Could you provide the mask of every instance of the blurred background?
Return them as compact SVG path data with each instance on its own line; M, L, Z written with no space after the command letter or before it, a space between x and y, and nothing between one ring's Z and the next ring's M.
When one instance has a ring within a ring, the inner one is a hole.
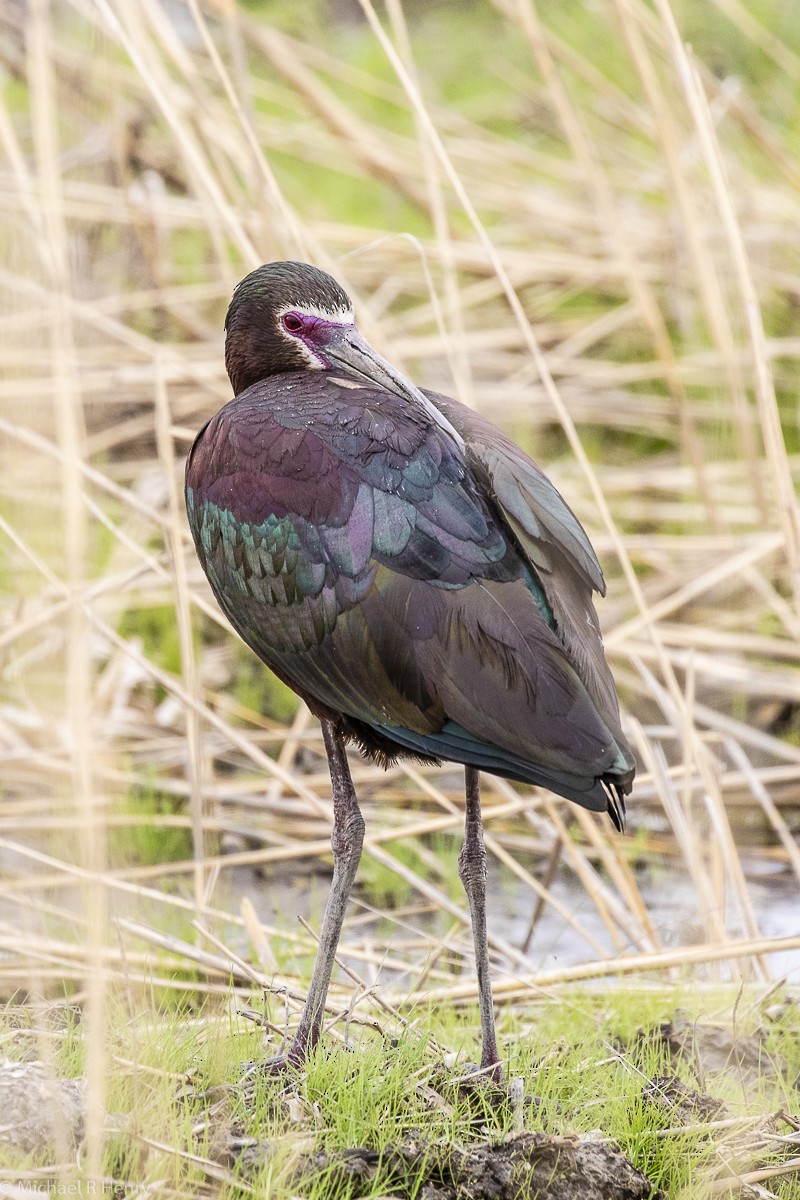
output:
M485 777L492 952L499 998L526 1000L534 986L605 977L797 980L800 958L796 895L800 872L800 529L794 491L800 466L800 29L794 0L635 0L420 2L250 3L221 0L7 0L0 10L1 443L0 984L3 994L100 1004L112 980L198 1001L248 979L246 970L300 989L316 945L298 916L317 928L331 868L329 783L318 725L234 637L212 599L192 550L182 499L182 466L195 431L228 398L221 325L233 285L259 262L286 257L307 259L334 273L355 298L361 330L418 383L458 395L510 432L543 465L588 529L609 581L599 610L639 770L626 838L592 815L529 789ZM462 836L462 772L400 765L385 773L352 757L367 824L366 850L341 952L367 988L377 983L396 999L475 1001L471 940L455 863ZM509 308L507 286L521 299L524 322Z

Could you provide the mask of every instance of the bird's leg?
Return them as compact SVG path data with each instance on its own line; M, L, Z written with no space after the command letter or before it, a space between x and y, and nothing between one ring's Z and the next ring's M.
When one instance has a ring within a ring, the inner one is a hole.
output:
M488 955L486 912L486 854L483 837L480 801L480 777L477 769L467 766L465 770L466 804L465 838L458 860L459 874L469 902L477 970L482 1040L481 1066L487 1078L498 1084L503 1081L496 1037Z
M333 878L324 916L312 978L299 1026L285 1060L290 1065L300 1065L319 1040L327 994L347 903L362 852L364 823L358 804L348 765L344 743L332 722L323 719L321 723L331 779L334 814L332 841L334 864Z

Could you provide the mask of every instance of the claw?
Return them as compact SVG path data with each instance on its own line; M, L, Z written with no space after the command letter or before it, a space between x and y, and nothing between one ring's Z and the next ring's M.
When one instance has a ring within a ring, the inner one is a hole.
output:
M299 1073L305 1065L305 1056L290 1049L271 1058L255 1060L246 1064L243 1074L243 1079L252 1079L258 1076L280 1077L292 1073Z

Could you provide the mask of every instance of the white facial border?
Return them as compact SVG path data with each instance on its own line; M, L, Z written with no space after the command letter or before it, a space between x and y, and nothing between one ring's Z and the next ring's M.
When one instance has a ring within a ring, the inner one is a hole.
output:
M292 312L302 316L314 317L339 325L354 325L355 319L352 308L333 307L329 308L305 303L299 304L286 304L277 311L277 328L280 335L300 349L311 369L323 369L325 365L315 354L305 341L302 336L290 332L283 327L282 318L286 313Z

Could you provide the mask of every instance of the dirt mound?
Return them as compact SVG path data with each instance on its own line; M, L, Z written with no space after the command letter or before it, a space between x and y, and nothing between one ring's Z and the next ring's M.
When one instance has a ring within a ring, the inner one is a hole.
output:
M85 1107L85 1085L82 1080L57 1078L45 1062L18 1062L8 1059L0 1059L0 1093L2 1097L3 1115L0 1119L0 1146L25 1155L50 1151L52 1147L71 1148L78 1143L82 1135Z
M350 1149L332 1155L316 1154L309 1164L314 1170L327 1173L333 1186L356 1192L371 1182L380 1171L393 1197L418 1196L424 1200L563 1200L655 1200L651 1183L612 1144L537 1133L520 1133L495 1143L486 1143L463 1148L414 1140L384 1150Z

